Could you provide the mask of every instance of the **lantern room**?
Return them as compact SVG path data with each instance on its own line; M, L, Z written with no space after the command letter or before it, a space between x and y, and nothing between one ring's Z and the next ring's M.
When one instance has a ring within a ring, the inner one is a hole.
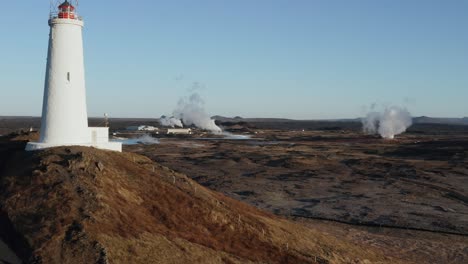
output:
M75 19L75 8L72 4L67 1L69 0L65 0L65 2L64 2L58 6L58 18L63 19Z

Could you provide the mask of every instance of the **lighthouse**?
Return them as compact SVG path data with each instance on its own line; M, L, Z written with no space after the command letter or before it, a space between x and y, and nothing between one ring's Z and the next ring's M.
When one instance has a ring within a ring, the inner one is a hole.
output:
M60 146L87 146L118 151L122 149L121 143L115 142L109 142L109 132L108 127L88 127L85 81L82 32L84 23L76 10L76 1L65 1L52 11L48 22L50 27L49 42L43 100L42 116L39 142L29 142L26 147L27 151L36 150Z

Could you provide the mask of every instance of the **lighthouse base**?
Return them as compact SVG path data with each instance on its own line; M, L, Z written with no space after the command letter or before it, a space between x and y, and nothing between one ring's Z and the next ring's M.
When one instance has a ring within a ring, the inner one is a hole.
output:
M46 149L55 147L66 146L79 146L94 147L100 149L115 151L122 152L122 144L119 142L115 142L99 143L95 144L91 143L69 144L52 144L46 143L32 142L28 142L26 146L26 151L33 151Z
M57 143L39 142L31 142L27 143L25 151L32 151L50 148L64 146L79 146L94 147L100 149L110 150L115 151L122 152L122 143L118 142L109 142L109 131L108 127L88 127L89 131L91 140L91 142L77 143L73 143L61 142Z

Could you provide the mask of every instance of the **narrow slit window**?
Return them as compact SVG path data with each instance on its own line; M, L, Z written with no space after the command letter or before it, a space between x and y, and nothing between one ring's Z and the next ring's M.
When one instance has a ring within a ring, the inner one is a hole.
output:
M70 83L70 72L67 72L67 79Z

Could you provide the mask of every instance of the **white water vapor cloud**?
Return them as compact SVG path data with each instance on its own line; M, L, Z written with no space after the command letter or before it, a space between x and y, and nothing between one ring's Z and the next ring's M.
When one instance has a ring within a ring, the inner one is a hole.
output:
M221 133L222 131L220 127L215 124L215 120L211 119L210 115L207 114L204 107L204 102L200 95L196 92L193 92L190 96L181 98L178 103L176 108L173 113L174 117L182 120L183 124L189 126L193 125L199 128L203 129L208 130L215 133Z
M384 138L389 139L393 139L395 136L405 132L408 127L412 125L412 119L411 115L407 109L402 107L394 106L385 107L380 111L376 111L377 106L374 104L371 108L366 117L362 119L363 129L364 132L370 134L378 134Z
M162 126L170 127L174 128L175 127L183 127L182 121L180 119L173 117L171 117L161 116L159 120L159 121Z
M171 117L162 116L159 120L162 126L173 127L195 126L195 127L215 133L221 133L222 129L215 124L215 120L212 119L205 109L205 102L197 91L203 89L205 85L203 85L198 82L193 82L188 90L191 95L180 98L174 111L173 112Z

